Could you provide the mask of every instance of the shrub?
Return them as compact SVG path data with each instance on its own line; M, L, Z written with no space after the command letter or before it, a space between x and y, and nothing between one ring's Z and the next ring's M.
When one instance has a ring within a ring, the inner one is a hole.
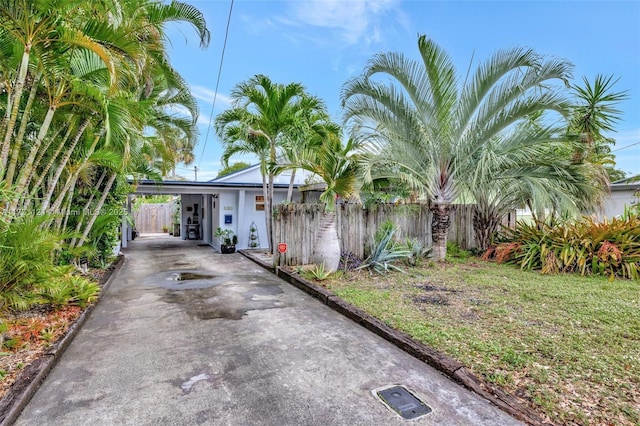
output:
M359 268L363 261L351 252L342 252L341 255L338 269L344 271L349 271Z
M319 264L315 265L304 273L305 277L309 279L314 279L320 281L327 279L331 274L331 272L325 269L324 262Z
M507 262L520 265L522 269L532 269L539 270L543 273L578 272L582 275L596 274L608 275L611 280L616 276L631 279L638 279L640 267L640 220L638 216L630 215L623 218L616 218L600 222L589 216L572 223L568 222L551 227L545 224L540 225L518 222L515 229L507 229L500 239L500 243L486 252L484 258L494 258L500 262Z
M407 258L411 255L410 251L403 247L399 247L393 239L395 229L391 226L384 225L376 234L376 243L370 256L357 269L367 268L372 269L378 273L383 274L392 270L403 272L402 270L393 264L393 262Z
M54 232L42 226L49 218L45 216L24 216L4 225L0 237L0 311L11 309L16 310L27 310L36 304L49 303L56 305L64 305L70 303L85 304L91 302L97 295L98 287L83 278L73 275L73 266L58 266L54 265L55 254L63 250L65 235Z
M420 264L423 258L430 257L432 248L430 247L425 248L423 242L417 239L406 239L406 246L409 254L406 260L408 264L412 266L416 266Z
M472 255L471 251L460 248L456 243L447 240L447 260L458 259L465 260L471 257Z

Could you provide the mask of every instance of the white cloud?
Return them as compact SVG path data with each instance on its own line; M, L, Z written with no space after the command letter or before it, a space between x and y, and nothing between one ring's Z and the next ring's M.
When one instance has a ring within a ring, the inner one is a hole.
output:
M315 41L321 44L333 44L336 40L343 45L370 45L382 41L382 25L389 25L384 21L389 19L389 15L393 13L395 19L401 22L406 22L406 18L399 9L399 0L314 0L310 1L292 1L289 8L288 15L279 19L281 23L291 26L303 28L310 26L327 30L332 35L331 39L315 37Z
M616 140L616 145L611 149L616 158L616 167L628 173L628 176L640 175L640 128L638 129L631 129L606 135L607 137L611 137Z
M614 149L619 149L631 144L635 143L640 142L640 129L632 129L605 135L608 137L611 137L616 140L616 144Z
M182 105L178 104L172 104L168 105L167 109L169 113L176 113L181 116L190 117L191 117L191 115L188 109Z
M198 117L197 123L198 125L203 126L207 128L212 125L212 121L211 121L209 116L204 114L201 112Z
M195 98L201 101L206 102L210 105L212 105L215 94L215 91L208 88L208 87L196 85L192 85L191 88L191 92ZM227 108L232 105L232 101L229 96L218 93L216 99L216 107Z

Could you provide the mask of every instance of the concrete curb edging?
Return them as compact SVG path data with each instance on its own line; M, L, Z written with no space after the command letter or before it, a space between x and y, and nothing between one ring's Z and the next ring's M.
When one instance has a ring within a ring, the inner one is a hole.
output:
M324 304L393 344L418 359L430 365L457 382L486 399L513 417L531 425L548 425L537 412L526 406L515 396L510 394L478 377L461 363L431 348L388 326L379 320L338 297L329 291L299 276L268 264L248 251L240 250L239 253L298 288L318 299Z
M112 279L121 268L124 262L124 256L120 255L115 263L107 271L100 281L101 288L97 302L86 309L70 327L65 335L40 357L21 372L14 384L8 391L0 402L0 426L5 426L13 424L66 350L99 302L102 296L111 285ZM17 384L25 383L21 386Z

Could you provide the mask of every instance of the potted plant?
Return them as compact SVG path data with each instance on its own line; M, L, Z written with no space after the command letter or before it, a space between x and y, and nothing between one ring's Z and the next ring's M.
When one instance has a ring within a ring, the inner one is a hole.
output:
M237 237L231 229L225 229L218 227L214 235L214 236L218 238L220 242L220 247L221 253L225 254L230 253L234 253L236 249L236 246L238 239Z

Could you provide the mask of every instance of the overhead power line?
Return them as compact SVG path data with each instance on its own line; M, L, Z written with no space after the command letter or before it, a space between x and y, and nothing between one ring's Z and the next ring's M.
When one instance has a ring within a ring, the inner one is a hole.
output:
M614 152L629 148L633 146L640 145L640 141L638 142L637 142L627 145L623 147L617 148L610 151L613 152Z
M225 34L221 56L217 78L213 100L211 112L208 125L203 147L200 159L197 167L199 168L203 158L212 124L215 105L216 103L217 96L221 74L226 48L230 23L233 8L234 0L231 0Z

